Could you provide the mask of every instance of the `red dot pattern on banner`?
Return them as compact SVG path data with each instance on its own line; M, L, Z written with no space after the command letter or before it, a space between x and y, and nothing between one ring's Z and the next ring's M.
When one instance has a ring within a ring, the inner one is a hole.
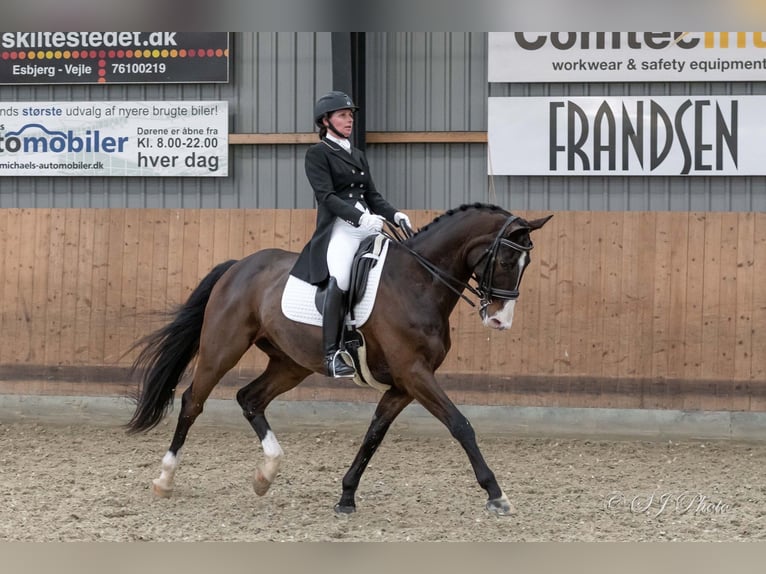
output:
M7 60L25 59L34 60L85 59L102 59L107 58L111 59L134 58L155 58L216 57L228 57L229 49L195 49L191 49L160 49L114 50L70 50L51 52L53 51L5 51L0 53L0 59Z
M91 50L37 51L6 51L0 52L0 60L48 60L89 59L94 60L98 58L98 83L106 83L106 58L112 59L135 58L181 58L228 57L230 50L221 48L179 49L139 49L133 50L129 49Z

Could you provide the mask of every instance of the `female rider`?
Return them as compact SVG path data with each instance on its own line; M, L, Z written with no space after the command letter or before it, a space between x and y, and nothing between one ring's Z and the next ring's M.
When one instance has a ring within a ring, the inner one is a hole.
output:
M349 96L339 91L332 91L317 99L314 110L314 120L319 129L320 142L310 147L305 155L305 170L317 203L317 216L315 232L300 254L290 274L314 285L327 286L323 310L323 340L326 374L332 377L353 377L356 370L341 358L340 353L343 348L342 336L345 311L345 297L349 289L352 261L359 245L365 237L378 233L382 228L384 219L401 226L401 222L411 227L409 217L389 204L375 188L365 156L361 150L352 146L349 140L353 128L354 114L358 109Z

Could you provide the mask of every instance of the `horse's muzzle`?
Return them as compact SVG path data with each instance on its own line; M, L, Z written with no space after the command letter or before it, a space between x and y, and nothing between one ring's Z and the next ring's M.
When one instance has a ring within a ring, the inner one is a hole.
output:
M479 312L484 326L490 328L500 330L506 330L511 328L513 322L516 299L511 299L506 301L501 308L490 315L488 310L489 304L482 306Z

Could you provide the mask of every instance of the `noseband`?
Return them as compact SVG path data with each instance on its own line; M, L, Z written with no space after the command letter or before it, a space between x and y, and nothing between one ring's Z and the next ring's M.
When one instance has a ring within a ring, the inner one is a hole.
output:
M518 220L519 216L511 215L500 229L493 242L482 255L476 265L486 258L484 267L480 275L473 274L478 284L477 293L481 301L480 310L484 309L495 299L516 300L519 296L519 290L523 269L519 271L514 289L501 289L493 287L495 263L501 247L508 247L520 253L526 253L532 250L534 244L523 246L504 237L505 232L514 221Z

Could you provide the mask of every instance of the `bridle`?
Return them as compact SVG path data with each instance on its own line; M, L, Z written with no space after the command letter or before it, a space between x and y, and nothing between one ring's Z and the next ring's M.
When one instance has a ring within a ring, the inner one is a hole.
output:
M510 215L497 234L493 242L484 252L474 266L471 278L475 280L477 284L476 288L449 275L420 254L405 245L394 227L388 226L393 232L393 237L388 233L384 233L389 239L398 242L400 246L410 253L424 268L472 306L477 305L461 292L466 289L480 299L480 312L484 310L495 298L499 299L514 300L518 298L523 268L519 273L513 289L499 289L492 286L494 275L494 269L500 247L508 247L520 253L526 253L532 250L533 244L525 246L512 241L503 236L509 226L520 218L514 215ZM476 272L476 268L486 258L486 262L480 275ZM413 234L412 230L406 228L405 233L409 238Z
M526 253L532 250L533 246L531 242L529 246L525 246L512 241L503 236L508 227L520 217L511 215L500 229L491 246L487 248L480 258L476 266L486 257L486 262L480 276L474 271L473 277L478 283L477 293L481 301L480 311L484 309L495 299L516 300L519 296L519 288L523 272L523 268L519 271L514 289L500 289L493 287L494 272L496 260L500 247L508 247L520 253Z

